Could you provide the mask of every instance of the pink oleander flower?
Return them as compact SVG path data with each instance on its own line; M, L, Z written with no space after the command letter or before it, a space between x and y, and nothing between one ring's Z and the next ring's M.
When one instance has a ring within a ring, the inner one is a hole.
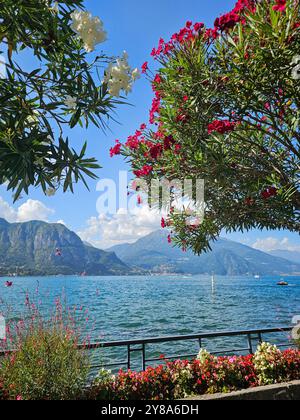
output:
M145 62L142 66L142 73L145 74L147 72L148 68L148 62Z
M275 3L277 3L273 6L273 10L281 12L285 12L286 8L286 0L276 0Z
M235 122L231 122L227 120L216 120L214 121L208 125L208 134L213 134L211 133L216 132L222 134L229 133L227 132L233 131L236 126L236 124Z
M116 155L120 155L121 151L121 148L122 146L119 140L116 140L116 145L110 149L110 157L112 157Z

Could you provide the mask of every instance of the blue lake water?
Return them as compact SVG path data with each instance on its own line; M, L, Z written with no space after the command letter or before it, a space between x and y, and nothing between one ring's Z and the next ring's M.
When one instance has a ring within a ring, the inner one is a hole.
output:
M213 288L210 276L176 276L142 277L55 277L33 278L13 278L13 288L4 288L5 279L0 279L0 312L5 312L9 304L11 314L17 315L23 313L26 290L33 297L39 288L38 298L41 312L46 315L53 309L55 298L64 295L68 306L82 307L84 312L88 310L87 314L92 340L108 341L162 336L196 334L202 332L290 326L293 316L300 315L300 277L287 277L288 287L277 287L278 277L266 277L259 280L245 277L217 277ZM169 351L169 348L161 348L155 352Z

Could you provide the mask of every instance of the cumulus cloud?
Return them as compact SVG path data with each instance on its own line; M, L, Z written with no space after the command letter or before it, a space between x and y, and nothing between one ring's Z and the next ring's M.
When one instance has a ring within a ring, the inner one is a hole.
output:
M289 239L286 237L282 239L280 239L272 237L267 237L269 238L259 239L253 244L253 248L268 252L276 250L298 251L300 251L300 245L296 245L291 243Z
M41 202L37 200L28 199L25 203L16 208L11 206L0 196L0 218L3 218L12 223L15 222L24 222L33 220L48 221L48 219L53 213L54 215L54 210L48 208Z
M17 217L17 212L11 207L9 205L0 195L0 218L4 218L5 219L9 222L15 222Z
M116 215L110 217L106 215L102 214L97 217L91 217L87 222L87 227L77 233L83 240L103 249L116 245L124 243L132 243L141 238L160 228L161 215L158 212L152 211L146 206L142 206L129 213L123 209L119 209Z

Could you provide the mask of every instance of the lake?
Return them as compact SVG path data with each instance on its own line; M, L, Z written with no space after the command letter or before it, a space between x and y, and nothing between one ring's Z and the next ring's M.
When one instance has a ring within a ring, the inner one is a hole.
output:
M278 287L277 282L282 278L276 277L267 277L260 279L241 277L216 277L214 287L209 276L178 276L171 275L155 277L65 277L13 278L13 288L4 288L6 279L0 279L0 310L5 312L9 303L10 313L16 316L24 311L25 294L27 290L31 296L36 295L41 312L46 315L54 308L55 299L63 294L69 307L77 306L81 309L89 327L92 341L97 340L106 341L164 336L196 334L202 332L290 326L293 316L300 315L300 277L286 277L289 287ZM153 349L151 355L176 350L164 345L157 349ZM216 350L217 342L210 344L212 350ZM186 351L183 347L177 350Z

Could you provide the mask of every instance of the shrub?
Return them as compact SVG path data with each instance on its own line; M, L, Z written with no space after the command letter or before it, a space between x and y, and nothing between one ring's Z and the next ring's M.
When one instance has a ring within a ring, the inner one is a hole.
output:
M49 400L58 400L73 399L80 396L87 381L89 370L89 362L84 352L77 349L81 334L76 325L78 319L75 312L63 307L59 299L57 299L54 313L47 320L43 319L36 306L30 299L27 294L25 302L27 310L22 320L8 322L6 329L6 338L1 347L5 354L0 363L0 399Z
M59 400L72 399L80 395L87 379L88 369L84 356L76 349L77 342L74 336L66 334L64 330L55 327L49 329L41 327L30 333L20 344L17 352L7 355L2 362L0 374L3 390L10 399L15 399L20 398L28 400Z

